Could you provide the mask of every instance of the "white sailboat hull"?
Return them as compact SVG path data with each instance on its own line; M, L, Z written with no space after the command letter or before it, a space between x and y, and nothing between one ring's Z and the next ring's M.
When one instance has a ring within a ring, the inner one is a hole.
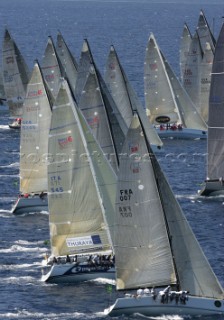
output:
M222 181L217 180L215 181L206 181L203 190L199 191L200 196L224 196L224 182Z
M162 131L160 128L156 128L157 132L160 137L160 138L164 138L183 139L207 139L207 132L202 130L186 128L182 128L181 130L175 129L177 130L168 129L164 128Z
M98 278L104 278L108 279L115 280L115 268L113 267L96 267L85 265L79 265L72 263L67 263L63 264L55 264L51 267L49 272L45 275L42 276L41 280L45 282L52 283L77 283L87 281L94 280Z
M48 203L47 196L43 197L45 198L40 198L38 194L37 196L26 198L23 197L19 198L18 199L11 212L16 215L20 215L21 214L35 212L48 211Z
M191 315L191 316L219 314L224 314L224 301L207 298L197 297L190 296L184 304L180 302L176 303L175 299L166 303L162 303L160 298L156 297L155 301L152 296L143 296L138 298L134 297L121 298L117 299L114 305L104 311L104 313L110 316L118 316L123 314L130 315L135 313L139 313L148 316L176 315Z

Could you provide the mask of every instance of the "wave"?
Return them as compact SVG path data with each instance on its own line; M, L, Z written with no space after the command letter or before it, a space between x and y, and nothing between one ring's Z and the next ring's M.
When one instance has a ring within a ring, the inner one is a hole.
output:
M8 270L6 271L11 270L20 269L24 269L37 266L38 267L39 267L39 263L35 262L37 263L27 264L29 263L21 264L8 264L0 265L0 269L1 271Z
M0 249L0 253L5 253L22 252L40 252L40 251L44 253L45 251L46 253L46 248L33 247L27 248L29 247L24 247L17 245L12 245L10 248Z
M0 129L9 130L10 130L9 126L7 125L0 125Z
M100 278L96 278L98 279L94 279L87 282L91 282L103 284L110 284L115 286L116 285L116 281L112 279Z
M10 163L12 164L0 166L0 168L5 168L16 167L17 168L18 167L19 169L19 164L20 166L19 162L14 162L16 163Z
M49 320L59 320L64 319L62 320L81 319L94 319L105 318L105 315L102 313L95 313L87 314L75 312L67 313L51 313L35 312L31 312L27 310L23 309L16 312L14 312L0 313L0 317L5 320L10 319L26 319L31 320L29 319L36 320L34 319Z

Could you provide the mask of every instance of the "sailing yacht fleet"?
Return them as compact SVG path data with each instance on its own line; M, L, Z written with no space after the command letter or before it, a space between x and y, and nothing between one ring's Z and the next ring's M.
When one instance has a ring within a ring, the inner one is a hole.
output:
M48 37L42 61L35 60L31 74L23 57L8 30L6 28L3 43L3 79L4 93L10 116L15 121L11 128L19 128L20 138L20 195L12 209L12 214L22 214L32 212L49 212L50 253L42 262L42 281L57 283L74 283L103 278L116 280L116 291L125 291L124 296L118 298L112 306L104 310L105 315L115 316L139 313L148 316L176 314L181 315L201 315L224 314L224 291L202 250L156 158L156 153L164 148L164 138L193 139L207 139L208 149L208 176L200 196L224 195L222 148L223 117L220 108L223 103L224 28L223 24L216 44L204 14L201 10L196 31L193 37L186 23L182 32L180 58L180 81L159 47L154 34L150 34L146 48L144 67L144 106L131 84L113 45L110 47L103 76L95 63L88 40L84 38L79 64L59 31L55 45L52 37Z

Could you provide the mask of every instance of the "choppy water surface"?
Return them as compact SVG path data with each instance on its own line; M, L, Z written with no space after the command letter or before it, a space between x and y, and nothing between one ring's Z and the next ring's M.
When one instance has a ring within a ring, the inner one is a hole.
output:
M130 80L143 102L143 65L144 53L149 34L153 32L166 57L178 74L179 42L184 22L187 22L193 34L200 10L203 9L210 24L214 29L216 37L220 28L223 9L220 5L152 4L148 1L124 2L29 0L0 0L1 36L6 24L11 32L31 68L35 58L41 59L49 35L55 37L59 29L78 60L84 37L88 39L97 64L103 70L110 45L114 44ZM48 248L45 241L49 239L48 213L13 216L10 211L19 191L19 133L8 128L8 109L0 106L0 142L1 146L0 163L0 247L0 319L64 319L98 319L105 318L103 310L115 300L115 292L108 295L104 279L78 285L54 285L41 283L41 261ZM165 140L165 150L158 158L180 203L218 278L224 287L224 204L221 198L208 199L204 200L197 197L197 191L205 177L206 149L206 141L185 141ZM158 319L182 319L175 315L174 317L161 317ZM142 319L141 315L134 315L132 319Z

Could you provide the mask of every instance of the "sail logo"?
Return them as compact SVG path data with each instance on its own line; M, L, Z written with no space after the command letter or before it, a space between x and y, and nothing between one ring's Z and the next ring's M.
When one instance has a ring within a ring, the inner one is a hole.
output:
M68 247L77 247L84 246L101 245L102 243L99 235L92 235L94 236L90 236L80 237L70 238L66 239L66 243Z
M156 122L161 123L166 123L170 122L171 118L170 120L170 117L166 116L158 116L157 118L156 116L156 120L155 118Z
M41 96L43 93L41 89L33 91L30 91L28 94L28 98L33 97Z
M140 163L138 162L134 162L130 165L130 169L132 172L132 173L136 174L134 173L139 173L141 169L140 167Z
M60 138L58 139L58 143L60 147L61 148L66 148L69 144L70 143L74 140L73 139L71 136L69 136L64 138Z
M96 116L88 118L87 121L90 127L93 128L98 128L99 126L99 117L97 114Z
M115 66L115 62L114 64L113 62L109 64L109 66L111 70L115 70L116 64Z
M130 153L134 153L138 152L139 148L139 144L138 143L134 144L136 143L129 143L129 149Z
M55 77L54 74L47 74L49 75L45 75L45 80L48 82L54 81Z
M152 63L150 64L149 65L151 70L155 70L154 71L158 69L157 63Z
M14 63L14 59L13 56L10 56L6 58L6 64Z

